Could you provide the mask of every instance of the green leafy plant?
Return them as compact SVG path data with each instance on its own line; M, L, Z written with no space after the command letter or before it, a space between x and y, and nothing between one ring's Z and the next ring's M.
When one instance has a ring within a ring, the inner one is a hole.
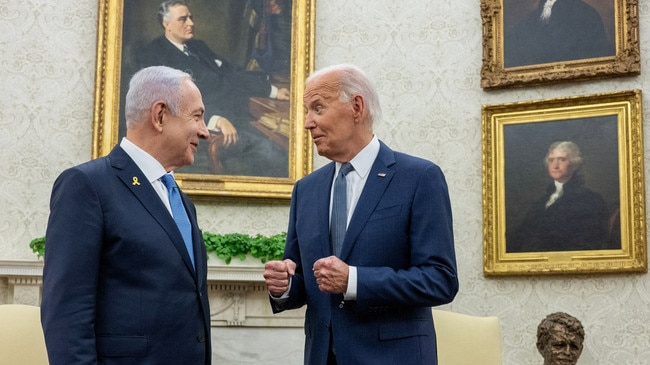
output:
M203 237L207 252L214 252L218 258L223 259L226 264L230 264L231 260L236 257L243 261L249 255L260 260L263 263L272 260L281 259L283 256L286 237L286 233L281 233L269 236L265 236L260 234L253 236L246 234L239 233L217 234L208 232L204 232Z
M281 233L269 236L259 234L254 236L240 233L217 234L205 231L204 230L203 237L207 252L213 252L219 258L225 261L226 264L230 264L231 260L236 257L243 261L249 255L260 260L263 263L272 260L281 259L283 256L286 237L286 233ZM29 245L32 250L39 258L44 256L45 252L45 237L40 237L32 240Z
M29 246L32 250L36 254L38 258L43 257L45 252L45 237L34 238L30 243Z

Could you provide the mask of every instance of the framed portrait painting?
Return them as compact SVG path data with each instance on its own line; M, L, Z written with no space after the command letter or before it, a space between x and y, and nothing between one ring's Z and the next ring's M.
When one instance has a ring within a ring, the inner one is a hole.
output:
M647 271L647 252L645 218L645 198L643 153L641 91L631 91L482 106L484 271L485 276L502 275L550 274Z
M485 89L525 86L574 80L582 80L640 74L640 58L638 30L638 0L481 0L481 11L483 27L483 62L481 72L481 86Z
M205 108L205 120L211 136L199 144L192 166L184 166L175 172L176 181L188 195L203 198L238 198L288 200L295 182L312 170L312 142L303 125L302 96L305 78L313 69L314 0L199 0L177 1L147 0L100 0L92 151L93 159L105 155L126 135L124 105L128 83L133 74L144 67L162 65L180 69L191 74L202 95Z

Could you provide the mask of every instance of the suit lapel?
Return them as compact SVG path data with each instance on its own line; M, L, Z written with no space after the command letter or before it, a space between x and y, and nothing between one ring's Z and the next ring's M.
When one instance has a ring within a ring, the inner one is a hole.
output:
M381 142L379 153L370 171L366 182L350 221L343 245L340 259L345 260L353 248L356 241L359 235L365 226L369 218L374 211L382 197L394 175L395 171L391 166L395 163L393 151Z
M178 229L174 220L156 192L148 181L146 177L135 163L122 148L116 147L109 155L112 165L118 177L136 197L142 205L159 224L169 237L172 243L181 256L186 265L190 271L194 271L182 237ZM195 233L196 219L187 209L193 228L193 240L196 241Z
M330 198L335 169L335 163L333 162L323 169L323 176L318 179L318 185L314 191L317 195L317 205L318 209L317 214L317 221L316 226L320 230L319 235L321 239L320 245L322 253L321 257L326 257L333 254L330 241Z
M186 45L191 53L190 62L197 63L201 64L204 67L208 67L213 71L217 73L221 73L221 69L219 65L215 61L215 59L211 59L210 55L207 55L201 42L195 41L189 41ZM181 53L183 57L189 57L182 52Z

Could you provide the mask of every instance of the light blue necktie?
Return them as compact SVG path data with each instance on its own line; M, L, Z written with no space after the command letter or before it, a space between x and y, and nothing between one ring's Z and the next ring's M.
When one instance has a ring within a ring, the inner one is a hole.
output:
M193 266L195 266L192 239L192 228L186 211L182 202L179 189L172 175L170 174L166 174L161 177L161 180L167 188L173 217L180 231L184 241Z
M330 229L330 239L334 255L338 257L340 256L343 243L346 232L348 210L346 194L346 175L355 168L349 163L344 163L341 167L334 183Z

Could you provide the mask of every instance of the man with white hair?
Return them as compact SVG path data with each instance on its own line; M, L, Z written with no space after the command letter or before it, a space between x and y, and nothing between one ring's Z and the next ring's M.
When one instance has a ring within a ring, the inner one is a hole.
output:
M583 175L579 172L582 165L582 157L579 147L572 141L559 141L551 144L545 158L545 162L549 176L554 180L548 186L544 195L534 202L528 211L523 221L512 233L508 232L506 242L507 252L567 251L578 250L615 248L609 246L609 214L603 198L597 193L585 187Z

